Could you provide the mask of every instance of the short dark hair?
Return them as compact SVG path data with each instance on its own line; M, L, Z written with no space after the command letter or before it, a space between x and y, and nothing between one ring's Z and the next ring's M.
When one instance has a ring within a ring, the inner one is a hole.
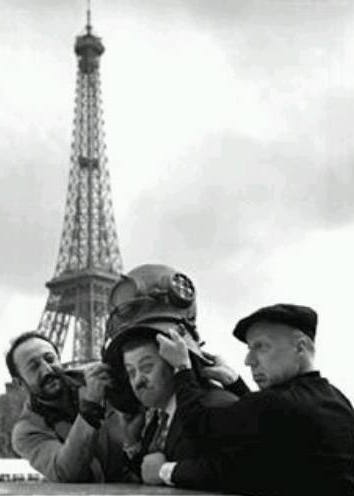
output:
M58 348L55 343L54 343L48 338L44 335L36 331L29 331L24 333L23 333L16 337L12 342L10 348L6 354L6 364L10 374L13 378L16 377L20 377L14 359L14 353L17 348L23 343L29 340L34 338L41 339L51 344L59 357L60 354Z
M158 349L158 343L157 343L155 335L148 335L144 336L133 336L128 339L122 344L121 351L121 352L123 356L124 352L135 350L135 349L145 345L154 344Z

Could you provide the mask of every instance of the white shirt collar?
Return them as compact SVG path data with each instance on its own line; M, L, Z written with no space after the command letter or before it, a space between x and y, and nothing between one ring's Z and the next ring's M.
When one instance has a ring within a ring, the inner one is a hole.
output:
M169 426L172 420L175 413L177 404L176 403L176 396L177 395L173 394L170 399L166 406L165 411L168 415L168 419L167 424Z

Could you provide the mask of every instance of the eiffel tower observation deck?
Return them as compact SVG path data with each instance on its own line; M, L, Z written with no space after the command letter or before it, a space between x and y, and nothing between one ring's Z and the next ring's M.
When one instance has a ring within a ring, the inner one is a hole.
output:
M108 310L108 299L111 288L119 278L122 270L122 264L114 218L103 126L103 116L100 81L100 59L105 50L101 39L92 33L90 4L88 6L85 33L77 37L74 48L78 62L71 164L63 228L57 262L53 278L46 283L49 294L38 328L44 334L52 340L62 351L68 336L73 336L72 362L84 362L99 358Z

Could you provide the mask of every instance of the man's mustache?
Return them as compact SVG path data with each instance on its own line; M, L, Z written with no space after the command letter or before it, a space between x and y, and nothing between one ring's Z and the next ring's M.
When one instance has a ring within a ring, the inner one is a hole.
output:
M49 382L54 379L60 379L60 375L59 374L51 373L49 374L48 374L41 380L40 385L41 388L45 387L47 384Z
M136 386L136 390L138 391L142 389L146 389L148 386L148 384L146 380L139 382Z

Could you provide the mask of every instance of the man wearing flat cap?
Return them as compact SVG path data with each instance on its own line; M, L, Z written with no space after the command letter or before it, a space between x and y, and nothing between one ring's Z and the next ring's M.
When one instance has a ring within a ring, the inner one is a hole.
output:
M122 277L113 290L111 296L111 304L112 310L108 321L102 354L104 362L109 365L117 383L117 391L125 392L121 399L117 398L114 406L127 413L121 416L121 439L126 455L126 462L132 471L142 476L143 481L152 483L161 481L156 474L156 480L151 478L149 467L145 466L141 475L141 464L145 456L156 451L163 460L179 460L186 457L193 458L211 451L213 443L189 432L185 434L179 415L175 394L175 369L160 356L158 346L158 335L170 336L170 332L175 332L186 345L186 352L190 359L202 397L200 402L206 406L229 406L237 402L239 396L248 389L236 374L219 362L212 367L201 350L199 334L196 329L196 302L194 285L188 277L172 268L164 265L147 264L137 267ZM230 391L213 385L206 379L205 374L229 387ZM139 404L144 412L140 415L143 421L139 421ZM208 374L203 369L204 362L208 363Z
M220 408L202 406L201 393L192 371L184 343L176 333L171 333L170 340L164 336L159 337L161 356L175 368L176 399L185 431L207 438L212 433L217 433L219 442L218 452L193 460L184 460L176 463L166 462L158 469L161 474L169 472L169 478L163 481L168 484L196 489L213 489L250 495L305 495L348 496L354 494L354 411L346 397L314 369L315 338L318 314L311 308L292 304L279 304L262 308L240 321L234 329L234 336L249 347L245 362L250 369L260 391L246 394L236 404ZM155 464L154 455L149 455L148 463Z

